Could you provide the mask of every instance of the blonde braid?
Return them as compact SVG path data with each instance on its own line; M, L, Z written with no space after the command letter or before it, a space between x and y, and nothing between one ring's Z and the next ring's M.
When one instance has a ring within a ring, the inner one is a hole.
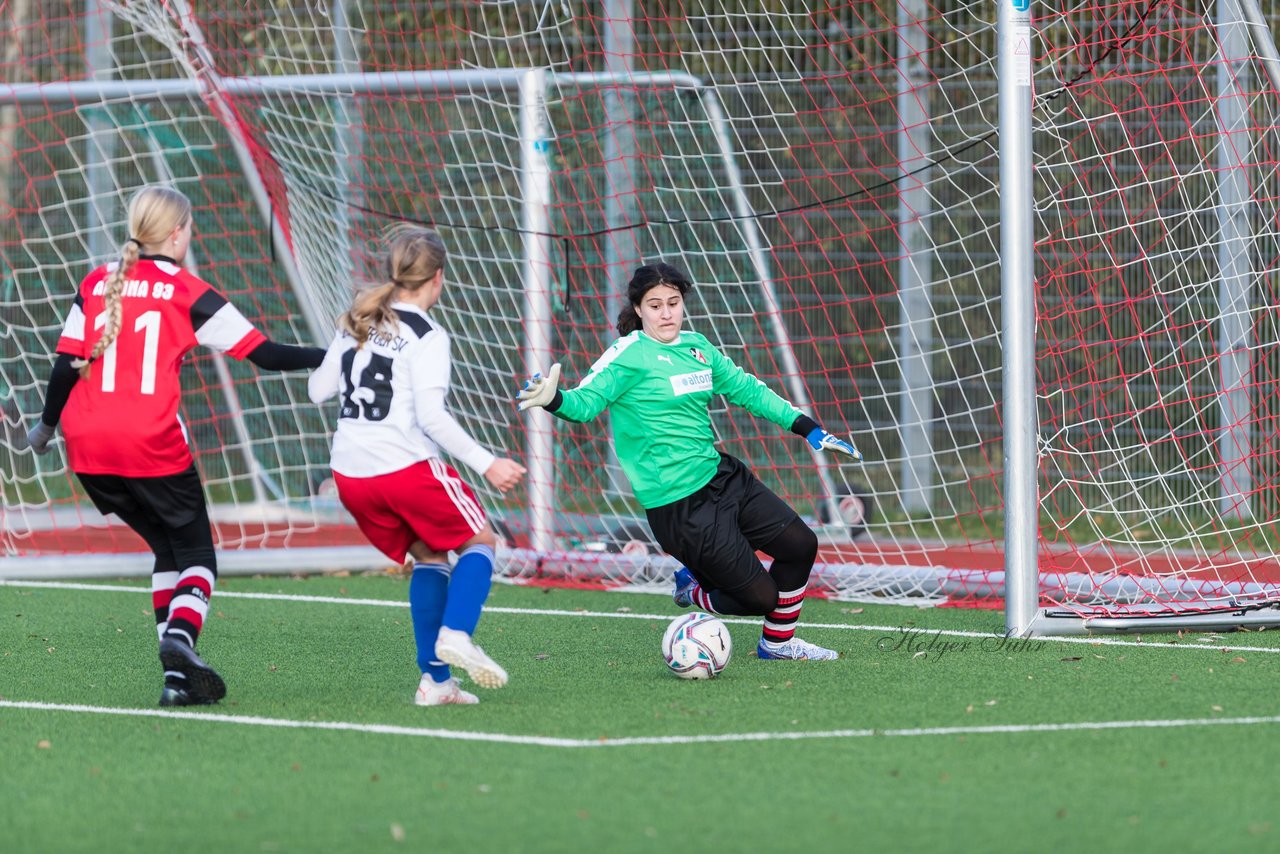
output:
M107 322L101 336L96 342L88 359L79 365L80 376L85 379L89 378L92 362L96 361L108 349L118 336L121 326L123 305L122 294L127 273L139 259L141 252L141 244L136 240L128 239L120 249L120 257L115 270L110 273L105 281L103 297L107 318Z

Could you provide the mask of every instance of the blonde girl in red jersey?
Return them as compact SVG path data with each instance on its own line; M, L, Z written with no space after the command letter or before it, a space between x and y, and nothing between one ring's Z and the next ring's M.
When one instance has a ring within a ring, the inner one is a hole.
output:
M316 368L323 358L323 349L272 343L212 286L182 268L192 237L192 204L179 190L150 185L134 193L128 205L129 234L117 260L96 269L83 279L62 330L40 420L27 436L34 452L44 454L60 423L70 466L100 512L120 516L153 550L152 596L165 678L159 705L173 706L214 703L226 694L223 679L195 651L217 576L215 552L204 493L179 415L181 364L197 343L269 370Z

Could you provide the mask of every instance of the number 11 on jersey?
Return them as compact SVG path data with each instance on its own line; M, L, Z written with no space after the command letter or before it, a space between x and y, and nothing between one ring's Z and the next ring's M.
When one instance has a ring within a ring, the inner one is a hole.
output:
M153 310L139 315L134 324L133 332L144 331L144 341L140 380L140 393L145 394L155 394L156 376L160 332L161 312ZM102 354L102 392L114 392L116 383L117 353L118 336ZM95 316L94 325L95 330L104 328L107 323L107 312Z

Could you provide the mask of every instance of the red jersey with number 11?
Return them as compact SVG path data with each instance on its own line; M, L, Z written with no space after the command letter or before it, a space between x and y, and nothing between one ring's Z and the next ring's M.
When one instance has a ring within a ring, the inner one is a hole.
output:
M156 477L180 473L194 462L178 414L181 391L179 372L185 355L199 343L241 360L267 338L215 289L168 259L150 256L137 262L127 273L123 289L121 327L113 344L91 365L89 378L76 381L60 422L72 471L85 474L110 474L134 477ZM84 279L63 329L56 351L81 359L88 357L102 333L107 319L103 294L107 277L116 263L97 268Z

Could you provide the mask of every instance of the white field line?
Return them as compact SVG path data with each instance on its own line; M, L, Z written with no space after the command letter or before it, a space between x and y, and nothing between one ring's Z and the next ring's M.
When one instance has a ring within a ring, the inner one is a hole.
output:
M461 731L443 729L343 722L306 721L160 709L140 709L0 700L0 708L152 718L206 721L239 725L335 731L562 748L585 748L651 746L827 739L881 738L1073 732L1139 729L1165 729L1218 726L1248 726L1280 723L1280 716L1192 719L1142 720L890 729L846 729L804 732L760 732L689 736L670 736L576 739Z
M1263 647L1206 643L1180 643L1131 640L1102 636L1042 636L1029 639L1033 643L1053 643L1183 650L1205 650L1223 653L1234 652L1280 653L1280 647ZM875 632L894 635L895 643L907 631L919 639L936 636L981 639L1002 638L998 633L939 629L916 626L804 622L804 628ZM408 608L408 602L401 601L339 597L225 591L217 590L216 597L332 604ZM559 616L621 619L670 620L674 615L625 612L596 612L581 610L519 608L498 607L485 605L484 612L534 616ZM149 588L115 585L63 582L47 582L0 579L0 586L114 592L150 593ZM759 618L721 617L722 621L730 624L759 625ZM920 645L912 649L924 648L924 641L920 639Z

